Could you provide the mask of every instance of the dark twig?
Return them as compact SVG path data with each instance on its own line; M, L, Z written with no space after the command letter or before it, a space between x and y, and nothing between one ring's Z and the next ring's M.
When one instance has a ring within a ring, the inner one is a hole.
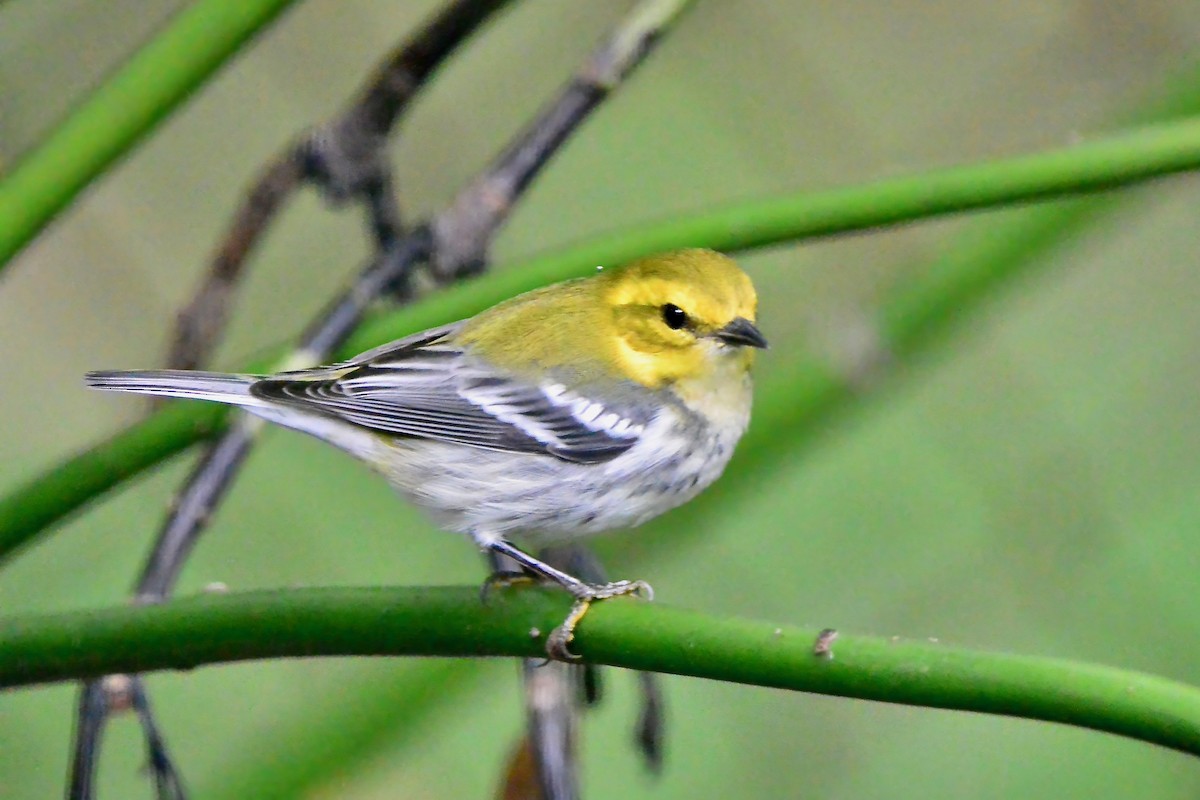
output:
M223 497L252 443L260 424L252 417L242 416L235 419L216 443L207 449L185 483L166 518L136 586L136 601L142 603L159 602L170 594L183 564L197 540L199 534L206 526L213 510Z
M179 313L167 363L174 368L196 368L206 362L224 331L237 286L247 259L286 202L305 182L314 186L335 206L354 201L363 204L374 245L380 252L391 246L403 233L392 173L385 149L393 126L431 74L457 46L508 0L455 0L391 53L373 71L354 101L340 115L306 132L270 161L247 192L210 262L209 270L192 299Z
M243 414L238 416L226 432L213 443L185 483L169 513L135 590L138 603L155 603L169 595L184 562L208 524L214 509L221 502L265 423ZM348 291L334 301L305 335L287 366L298 368L326 358L354 329L371 303L390 287L405 281L415 264L428 258L428 237L423 228L399 241L393 251L370 265ZM94 765L104 716L113 709L109 704L81 703L81 716L77 729L71 780L72 789L86 787L86 793L68 795L73 799L90 797L90 782L74 773L77 767ZM139 711L149 750L162 758L152 758L150 765L158 787L175 784L175 770L168 761L147 708ZM184 796L160 793L160 799ZM84 686L84 695L92 687Z
M210 263L208 272L192 298L178 313L172 340L167 354L167 365L189 370L203 365L218 342L226 324L242 266L284 202L298 188L302 175L300 165L291 157L282 157L271 162L256 181L244 199Z
M478 269L497 228L507 219L513 204L543 165L587 117L647 55L663 32L687 6L690 0L647 0L636 7L593 52L585 64L555 100L538 115L484 173L457 196L448 213L439 216L433 223L435 272L442 279L472 273Z
M148 766L154 778L157 797L181 800L186 796L181 779L167 754L165 742L154 720L142 679L137 675L113 675L85 682L79 696L75 746L72 756L68 797L90 800L94 797L94 788L99 742L103 727L109 716L116 711L131 709L137 714L146 739Z
M129 676L132 707L137 715L146 740L148 767L154 779L157 797L173 800L183 800L186 796L182 780L169 757L164 739L154 719L144 684L139 675Z
M585 68L555 102L509 144L482 175L459 193L451 206L431 221L402 235L392 210L390 167L368 154L380 154L378 125L389 129L412 92L389 66L405 60L395 56L377 72L377 79L346 116L335 122L359 133L314 133L303 162L304 176L323 175L318 183L336 200L363 192L376 235L377 253L352 286L326 307L301 338L299 346L282 368L295 369L321 362L348 337L371 305L387 292L405 301L412 297L412 272L420 263L430 263L436 284L444 284L485 269L490 242L523 191L583 120L648 51L657 34L687 5L679 0L650 0L639 7L593 55ZM182 565L253 445L260 423L243 418L216 441L190 476L172 507L137 589L138 601L153 604L169 594ZM82 701L72 770L86 769L84 778L72 771L70 798L89 797L100 732L111 705ZM160 798L183 797L181 789L145 702L139 707ZM286 193L264 199L256 212L263 222L240 239L240 265L287 192L295 188L293 177L277 182ZM447 45L431 48L409 62L432 68L431 55L450 51ZM460 38L472 29L460 20L437 29L442 37L457 29ZM86 701L91 684L83 688Z
M112 708L103 686L103 679L84 682L78 698L74 744L69 771L70 775L67 797L79 800L92 800L100 738Z

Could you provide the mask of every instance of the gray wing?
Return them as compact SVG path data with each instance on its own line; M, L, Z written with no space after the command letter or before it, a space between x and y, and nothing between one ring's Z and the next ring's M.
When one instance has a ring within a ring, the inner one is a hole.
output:
M576 393L555 382L535 384L484 368L446 339L459 327L455 324L401 340L334 367L288 373L258 381L250 388L253 395L338 418L355 425L388 434L447 442L499 451L542 454L577 463L600 463L614 458L635 445L650 417L627 403L605 402Z

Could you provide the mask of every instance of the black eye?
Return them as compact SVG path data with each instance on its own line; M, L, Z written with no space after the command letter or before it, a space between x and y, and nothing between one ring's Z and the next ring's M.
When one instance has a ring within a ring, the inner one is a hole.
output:
M688 322L688 316L682 309L675 305L669 303L662 306L662 315L664 323L672 330L678 330L686 326Z

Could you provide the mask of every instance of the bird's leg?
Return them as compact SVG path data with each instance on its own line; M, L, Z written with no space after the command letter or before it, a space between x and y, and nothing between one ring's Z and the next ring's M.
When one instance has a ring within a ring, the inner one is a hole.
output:
M656 673L637 672L641 698L641 706L635 736L638 747L652 771L659 772L662 765L664 733L664 704L663 695ZM559 565L590 583L602 583L608 580L602 564L589 550L579 545L567 545L543 549L539 553L540 558ZM587 705L593 705L598 701L600 689L598 666L593 664L584 665L582 685Z
M637 594L648 600L653 600L653 591L649 584L642 580L629 581L625 580L600 584L587 583L529 554L502 538L493 535L475 534L473 538L481 548L510 558L527 571L560 585L575 597L575 602L565 621L553 630L547 640L547 653L552 658L565 661L579 660L577 656L569 651L568 646L573 637L575 628L586 614L592 602L628 594Z

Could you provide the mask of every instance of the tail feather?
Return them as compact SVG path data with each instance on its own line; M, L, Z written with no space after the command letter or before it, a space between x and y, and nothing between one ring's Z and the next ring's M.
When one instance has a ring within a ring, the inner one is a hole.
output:
M261 401L250 393L250 386L258 380L259 376L183 370L136 370L132 371L97 371L86 373L85 382L88 387L103 390L128 392L171 397L200 399L239 405L260 405Z

